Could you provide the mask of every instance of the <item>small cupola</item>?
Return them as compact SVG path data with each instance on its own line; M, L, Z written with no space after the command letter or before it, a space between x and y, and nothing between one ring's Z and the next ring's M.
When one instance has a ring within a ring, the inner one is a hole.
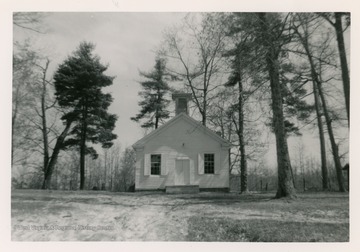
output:
M190 93L174 93L176 94L172 94L172 98L175 102L175 111L176 115L178 115L183 112L187 114L188 114L188 101L191 100L192 96L192 94Z

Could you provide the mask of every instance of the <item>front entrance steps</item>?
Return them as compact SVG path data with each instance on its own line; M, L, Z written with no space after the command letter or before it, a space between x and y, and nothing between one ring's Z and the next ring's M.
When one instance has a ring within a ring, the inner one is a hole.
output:
M166 186L165 191L170 194L184 194L199 193L199 186L197 185L179 185L175 186Z

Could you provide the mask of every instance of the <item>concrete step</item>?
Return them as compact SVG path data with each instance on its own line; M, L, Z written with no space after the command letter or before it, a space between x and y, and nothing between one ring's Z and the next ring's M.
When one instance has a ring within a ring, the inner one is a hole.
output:
M197 185L179 185L177 186L166 186L166 193L173 194L186 194L195 193L199 193L199 186Z

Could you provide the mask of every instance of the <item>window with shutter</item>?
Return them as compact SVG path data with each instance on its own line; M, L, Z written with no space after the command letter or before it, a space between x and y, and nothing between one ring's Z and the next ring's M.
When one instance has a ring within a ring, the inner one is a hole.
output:
M151 175L160 175L161 167L161 155L159 154L152 154L151 157Z
M204 173L207 174L214 174L215 172L215 156L212 152L211 154L206 153L205 155L204 153Z

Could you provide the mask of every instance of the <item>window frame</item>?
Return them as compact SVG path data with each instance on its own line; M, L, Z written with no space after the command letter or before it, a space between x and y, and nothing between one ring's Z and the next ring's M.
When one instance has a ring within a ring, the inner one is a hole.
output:
M159 154L150 154L150 176L160 176L161 174L161 163L162 159L161 156L163 155ZM157 156L159 157L159 161L153 161L152 158L153 156ZM158 169L158 171L153 173L153 169ZM154 165L158 164L158 167L153 167L153 163Z
M215 174L215 153L204 153L203 160L204 170L204 174ZM207 155L212 155L212 160L208 160L206 159Z

